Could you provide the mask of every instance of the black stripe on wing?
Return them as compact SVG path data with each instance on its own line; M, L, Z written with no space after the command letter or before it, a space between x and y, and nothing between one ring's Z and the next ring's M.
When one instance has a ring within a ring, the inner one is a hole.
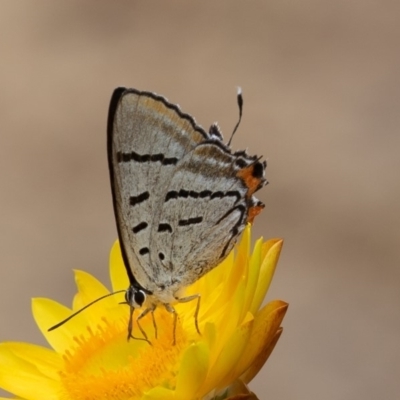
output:
M231 197L235 197L236 199L235 203L241 199L241 195L239 191L235 190L225 192L217 191L213 192L209 190L204 190L199 192L195 191L182 189L178 191L174 190L168 191L165 197L165 202L175 199L182 198L191 198L195 199L199 198L203 199L209 197L211 200L217 198Z
M161 162L162 165L176 165L179 160L175 157L165 157L165 155L161 153L155 154L145 154L141 155L133 151L129 152L122 152L118 151L117 154L117 162L124 163L133 161L141 163L148 162Z

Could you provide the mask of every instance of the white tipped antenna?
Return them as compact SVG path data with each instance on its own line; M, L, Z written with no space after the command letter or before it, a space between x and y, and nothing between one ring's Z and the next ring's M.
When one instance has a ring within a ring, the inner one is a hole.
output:
M230 146L232 140L234 135L238 128L241 121L243 108L243 100L242 91L241 87L238 87L237 90L237 102L239 109L239 119L232 133L229 141L228 142L228 146Z

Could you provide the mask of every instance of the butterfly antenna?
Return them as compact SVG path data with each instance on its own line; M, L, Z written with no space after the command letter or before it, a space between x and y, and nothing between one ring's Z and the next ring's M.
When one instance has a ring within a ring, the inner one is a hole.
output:
M237 101L239 109L239 119L231 135L230 139L228 143L228 146L230 146L232 140L234 135L238 128L241 121L242 115L243 106L243 102L242 91L240 87L238 87L237 97Z
M126 292L126 290L120 290L113 292L106 295L102 296L91 302L79 310L60 322L48 329L48 331L52 331L58 328L83 311L92 305L99 301L103 299L119 293Z

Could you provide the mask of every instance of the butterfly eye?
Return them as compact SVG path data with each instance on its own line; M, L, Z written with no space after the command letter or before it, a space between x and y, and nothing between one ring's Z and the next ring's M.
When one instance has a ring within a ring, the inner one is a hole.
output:
M145 294L141 289L134 294L134 302L135 302L137 306L142 307L143 304L146 298L146 296Z

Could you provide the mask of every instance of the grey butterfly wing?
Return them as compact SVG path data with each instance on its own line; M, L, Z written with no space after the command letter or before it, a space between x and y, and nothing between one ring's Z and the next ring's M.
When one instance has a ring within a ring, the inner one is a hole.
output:
M181 159L207 137L206 133L195 125L194 120L189 116L180 112L177 106L170 104L163 98L147 92L142 92L132 89L117 88L111 99L108 122L108 157L115 215L122 253L130 282L137 281L145 288L151 289L154 272L149 255L151 228L154 216L162 203L177 165Z
M154 223L163 228L151 234L151 248L155 250L150 255L155 275L152 279L177 288L191 284L221 262L229 253L247 222L250 208L261 205L252 195L252 188L241 174L246 168L254 170L254 165L259 165L255 179L259 188L265 184L264 173L264 164L260 163L253 157L249 157L243 152L239 154L232 154L228 148L217 140L201 143L178 163L172 179L167 190L162 208Z

